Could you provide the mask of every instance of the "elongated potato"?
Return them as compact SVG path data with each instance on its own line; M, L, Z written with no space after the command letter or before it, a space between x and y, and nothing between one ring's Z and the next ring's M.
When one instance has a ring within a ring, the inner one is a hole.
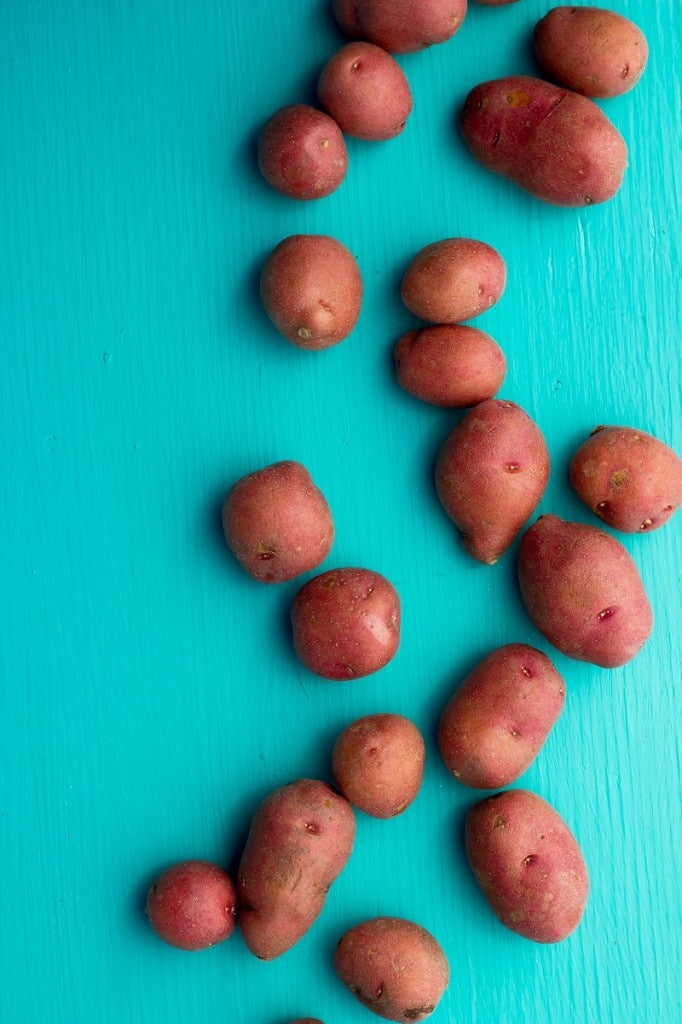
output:
M333 11L343 31L352 37L367 40L393 53L408 53L449 40L460 28L467 10L467 0L333 0Z
M321 780L301 779L276 790L263 801L255 813L238 871L237 886L240 909L240 924L244 940L252 953L262 960L271 960L285 953L307 932L322 911L328 890L347 862L353 847L355 832L354 812L347 800Z

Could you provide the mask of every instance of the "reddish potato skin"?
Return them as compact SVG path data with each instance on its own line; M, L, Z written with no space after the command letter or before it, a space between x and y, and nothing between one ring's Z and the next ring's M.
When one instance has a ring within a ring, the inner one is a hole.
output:
M256 810L238 870L237 885L240 904L240 925L245 942L250 951L261 960L273 960L289 950L311 927L323 909L327 891L343 869L351 855L355 834L355 815L348 801L324 782L310 779L300 779L270 793Z
M332 750L332 771L338 787L351 804L368 815L383 819L392 818L404 812L417 796L423 780L425 757L424 741L416 726L405 717L395 714L385 713L366 716L350 724L339 736Z
M308 581L297 593L291 608L294 648L299 658L311 672L328 679L346 680L371 674L384 667L396 655L400 637L400 602L397 592L390 582L378 573L362 568L340 568L323 573Z
M604 202L613 197L621 185L627 164L627 147L622 137L596 104L585 97L530 76L515 76L481 83L468 94L460 118L461 132L472 153L484 167L508 179L543 201L559 206L578 207Z
M463 535L464 547L472 557L491 566L509 547L540 501L549 477L549 456L546 443L538 427L518 404L503 400L491 399L481 403L467 413L446 439L437 457L435 473L436 491L445 511Z
M158 877L149 889L146 902L146 913L152 927L159 937L176 948L191 951L207 948L227 939L235 929L237 920L237 892L231 877L219 866L203 860L190 860L171 866Z
M509 785L525 772L539 752L560 714L565 703L565 682L549 659L540 651L526 644L512 643L493 650L470 671L446 705L440 719L438 739L440 751L447 768L459 782L474 788L495 789Z
M322 198L334 192L345 178L348 162L348 156L342 133L335 121L325 113L307 104L292 104L275 112L264 125L258 138L258 166L264 178L274 189L291 198L299 200L312 200Z
M621 95L634 87L643 74L648 58L648 44L642 32L634 23L616 12L596 7L579 7L562 5L553 8L534 26L533 43L537 60L544 74L575 92L594 98L606 98Z
M622 532L650 532L664 525L682 503L682 461L672 449L652 435L629 427L599 426L578 449L571 460L569 471L571 484L582 501L598 516L611 527Z
M270 254L262 269L260 279L260 296L265 311L279 333L297 347L312 351L318 351L334 346L346 338L356 326L362 302L363 286L361 274L355 258L343 244L330 236L300 234L284 238Z
M589 893L589 875L581 850L572 832L553 807L534 793L520 788L496 794L475 804L468 813L465 824L465 848L472 870L494 913L505 927L537 943L555 943L563 940L576 929L582 918Z
M412 95L407 78L399 65L387 51L370 43L359 41L344 45L334 54L323 68L317 85L318 99L322 107L337 123L342 131L351 136L370 141L386 141L402 133L413 106Z
M427 245L416 254L404 274L401 285L401 297L407 308L418 317L439 324L452 324L478 316L498 301L506 286L506 266L502 257L494 248L481 241L467 238L447 238Z
M449 983L449 966L445 954L436 939L424 928L410 921L395 917L376 917L353 927L342 936L335 951L334 966L339 978L365 1007L384 1019L396 1021L421 1021L434 1011Z
M506 358L501 348L488 334L476 328L462 324L436 325L408 332L399 339L394 350L394 360L397 380L401 387L416 398L434 405L447 408L468 408L494 396L503 383L507 368Z
M340 27L349 36L366 40L394 53L405 53L412 52L449 40L460 28L467 10L467 0L333 0L333 10Z
M334 538L334 526L331 512L322 492L315 485L306 468L297 462L289 460L276 463L253 472L237 481L226 498L222 510L223 529L227 544L243 568L256 580L263 583L277 583L289 580L318 566L330 551Z
M543 515L524 533L519 548L518 574L521 593L531 619L546 639L566 656L607 668L619 667L632 659L648 639L653 626L653 614L638 569L628 553L618 540L594 526L564 521L553 515Z

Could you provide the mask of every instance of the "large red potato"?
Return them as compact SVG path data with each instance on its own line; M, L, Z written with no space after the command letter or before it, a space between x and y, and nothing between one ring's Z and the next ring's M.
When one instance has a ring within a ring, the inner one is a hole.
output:
M467 10L467 0L333 0L334 13L343 31L350 36L367 40L391 52L400 53L412 52L449 40L461 26Z
M235 929L237 921L237 892L231 877L218 865L202 860L189 860L171 866L156 879L148 891L146 902L146 914L153 929L165 942L179 949L195 951L213 946L229 937Z
M506 286L506 266L502 257L492 246L474 239L456 237L439 240L424 247L414 256L403 277L401 284L401 297L407 308L418 317L439 324L452 324L478 316L498 301Z
M274 189L291 198L301 200L312 200L325 197L335 191L345 178L348 162L348 155L342 132L334 120L325 113L309 105L300 103L284 107L274 113L263 126L258 139L258 166L264 178Z
M432 325L408 332L399 339L394 350L394 362L398 383L413 396L434 405L450 408L468 408L494 396L503 383L507 368L506 358L500 346L485 332L464 324Z
M341 47L324 66L317 84L318 98L321 106L337 123L343 132L351 136L370 141L383 141L393 138L403 131L413 106L412 96L408 81L401 67L387 51L368 42L356 41Z

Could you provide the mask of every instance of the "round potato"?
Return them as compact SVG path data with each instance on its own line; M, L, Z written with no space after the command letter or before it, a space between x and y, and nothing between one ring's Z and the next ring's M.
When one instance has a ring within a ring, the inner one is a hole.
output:
M298 656L310 671L327 679L346 680L371 674L384 667L397 653L400 635L400 602L397 592L390 582L378 573L362 568L340 568L323 573L308 581L297 593L291 608L294 647Z
M440 719L438 739L441 754L448 769L459 782L475 788L492 789L509 785L525 772L539 752L563 709L565 698L564 680L546 656L538 650L526 644L512 643L498 648L487 655L470 671L446 705Z
M146 901L146 913L152 927L159 937L176 948L191 951L207 948L223 941L231 935L237 924L237 892L231 877L218 865L202 860L189 860L174 865L163 872L150 887Z
M260 296L265 311L280 334L297 347L313 351L323 350L337 344L348 336L356 326L362 304L363 282L356 260L343 244L330 236L298 234L283 239L270 254L263 267L260 278Z
M589 892L589 876L581 850L573 834L554 808L536 794L519 788L496 794L474 805L468 813L465 825L466 852L475 877L496 916L510 930L538 943L554 943L564 939L575 930L582 919Z
M594 98L614 97L632 89L642 76L648 57L648 44L641 30L631 21L619 13L601 8L563 5L552 8L533 28L533 42L537 61L545 75L575 92Z
M364 140L379 141L391 139L403 131L413 106L412 94L406 77L400 66L387 51L368 42L358 41L343 46L332 56L322 70L317 86L318 98L321 106L337 123L344 133Z
M350 991L365 1007L384 1019L403 1022L421 1021L435 1010L449 982L449 966L444 952L434 937L424 928L410 921L395 917L377 917L359 924L345 933L340 940L335 951L334 964L337 974Z
M421 734L414 724L406 718L396 714L384 713L368 715L350 724L339 736L332 750L332 771L339 789L354 806L368 815L383 819L394 817L404 812L417 796L423 780L425 757L425 746Z
M470 319L482 313L498 301L506 286L506 266L500 254L488 244L477 240L465 238L448 238L427 245L416 254L404 274L401 285L401 296L408 309L420 318L438 324L450 324Z
M333 11L342 30L349 36L369 41L393 53L408 53L449 40L461 26L467 10L467 0L333 0Z
M329 553L334 540L334 526L331 512L324 496L314 483L307 469L299 463L291 460L276 463L249 474L235 483L225 500L222 511L223 530L228 546L244 569L256 580L263 583L281 583L317 567Z
M337 189L346 175L348 160L347 150L342 133L335 121L325 113L307 104L293 104L280 109L271 116L261 130L258 141L258 166L265 180L275 189L288 197L300 200L312 200L325 197Z
M503 351L489 335L479 329L462 324L433 325L407 332L398 341L393 352L397 382L413 396L431 404L448 408L467 408L493 397L502 385L506 374L507 364Z

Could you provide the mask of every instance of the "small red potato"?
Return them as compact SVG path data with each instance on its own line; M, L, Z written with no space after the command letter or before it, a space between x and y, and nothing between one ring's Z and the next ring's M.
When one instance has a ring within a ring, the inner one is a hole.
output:
M319 79L317 89L320 105L337 123L343 132L351 136L370 141L381 141L393 138L402 132L413 107L412 96L408 81L401 67L387 51L368 42L356 41L341 47L324 66Z
M300 348L313 351L325 349L337 344L348 336L356 326L362 302L363 282L356 260L343 244L330 236L298 234L283 239L270 254L262 269L260 280L260 294L263 307L274 326L288 341Z
M339 978L365 1007L384 1019L402 1022L420 1021L433 1013L449 983L449 966L445 954L436 939L424 928L410 921L395 917L377 917L359 924L345 933L340 940L335 951L334 966Z
M589 876L581 850L573 834L553 807L534 793L520 788L499 793L475 804L468 813L465 825L465 843L467 855L475 877L493 911L504 926L524 937L539 943L554 943L563 940L576 929L582 918L589 893Z
M632 21L614 11L601 8L563 5L552 8L533 28L533 42L537 61L546 76L574 91L593 98L605 98L621 95L634 87L643 73L648 59L648 44L642 32Z
M472 557L491 566L509 547L540 501L549 477L549 453L541 431L521 407L509 401L489 399L471 409L447 437L437 457L435 479L437 493L445 511L463 536L464 547Z
M333 11L342 30L351 37L366 40L394 53L405 53L412 52L449 40L461 26L467 10L467 0L333 0Z
M407 332L398 341L394 350L394 360L397 380L401 387L415 397L434 405L449 408L467 408L493 397L502 385L508 366L503 351L489 335L478 329L464 324L432 325Z
M351 854L355 835L354 813L347 800L322 781L301 778L270 793L256 810L239 867L237 884L240 904L240 925L245 943L251 952L261 960L273 960L289 950L311 927L322 911L328 890L345 866Z
M495 249L481 241L465 238L448 238L427 245L417 253L406 270L401 285L401 296L406 307L419 318L438 324L452 324L478 316L498 301L506 286L506 266L502 257Z
M276 111L263 126L258 139L258 164L262 175L273 188L288 197L300 200L311 200L325 197L337 189L347 174L348 155L342 133L335 121L325 113L307 104L293 104Z
M306 468L297 462L289 460L270 465L245 476L235 483L225 500L222 511L223 530L228 546L244 569L256 580L263 583L277 583L289 580L316 567L325 559L333 544L334 526L331 512L323 494L315 484Z
M628 553L618 540L595 526L564 521L553 515L542 515L524 534L519 547L518 574L521 593L531 620L548 641L569 657L608 668L621 666L633 658L648 639L653 626L653 615L638 569Z
M380 574L363 568L340 568L322 573L309 581L298 591L291 608L294 648L299 658L311 672L328 679L345 680L371 674L384 667L397 653L400 635L400 601L394 586Z
M441 754L448 769L460 783L476 788L493 789L509 785L527 770L540 751L563 708L565 700L565 682L546 655L526 644L512 643L498 648L487 655L470 671L446 705L440 719L438 739Z
M210 947L228 938L235 929L237 921L237 892L231 877L218 865L202 860L189 860L171 866L158 877L149 889L146 901L146 914L155 933L167 943L179 949L195 951Z
M425 746L421 734L414 724L406 718L396 714L384 713L368 715L353 722L338 737L332 752L332 771L338 787L351 804L368 815L383 819L394 817L404 812L417 796L423 780L425 757Z
M612 197L620 187L627 164L627 147L619 133L595 103L585 97L530 76L514 76L482 83L468 93L460 118L461 132L472 153L483 166L509 180L545 202L561 206L578 207L604 202Z
M582 501L598 516L612 528L629 533L650 532L663 526L682 503L682 461L672 449L652 435L630 427L598 426L578 449L571 460L569 472L571 484Z

